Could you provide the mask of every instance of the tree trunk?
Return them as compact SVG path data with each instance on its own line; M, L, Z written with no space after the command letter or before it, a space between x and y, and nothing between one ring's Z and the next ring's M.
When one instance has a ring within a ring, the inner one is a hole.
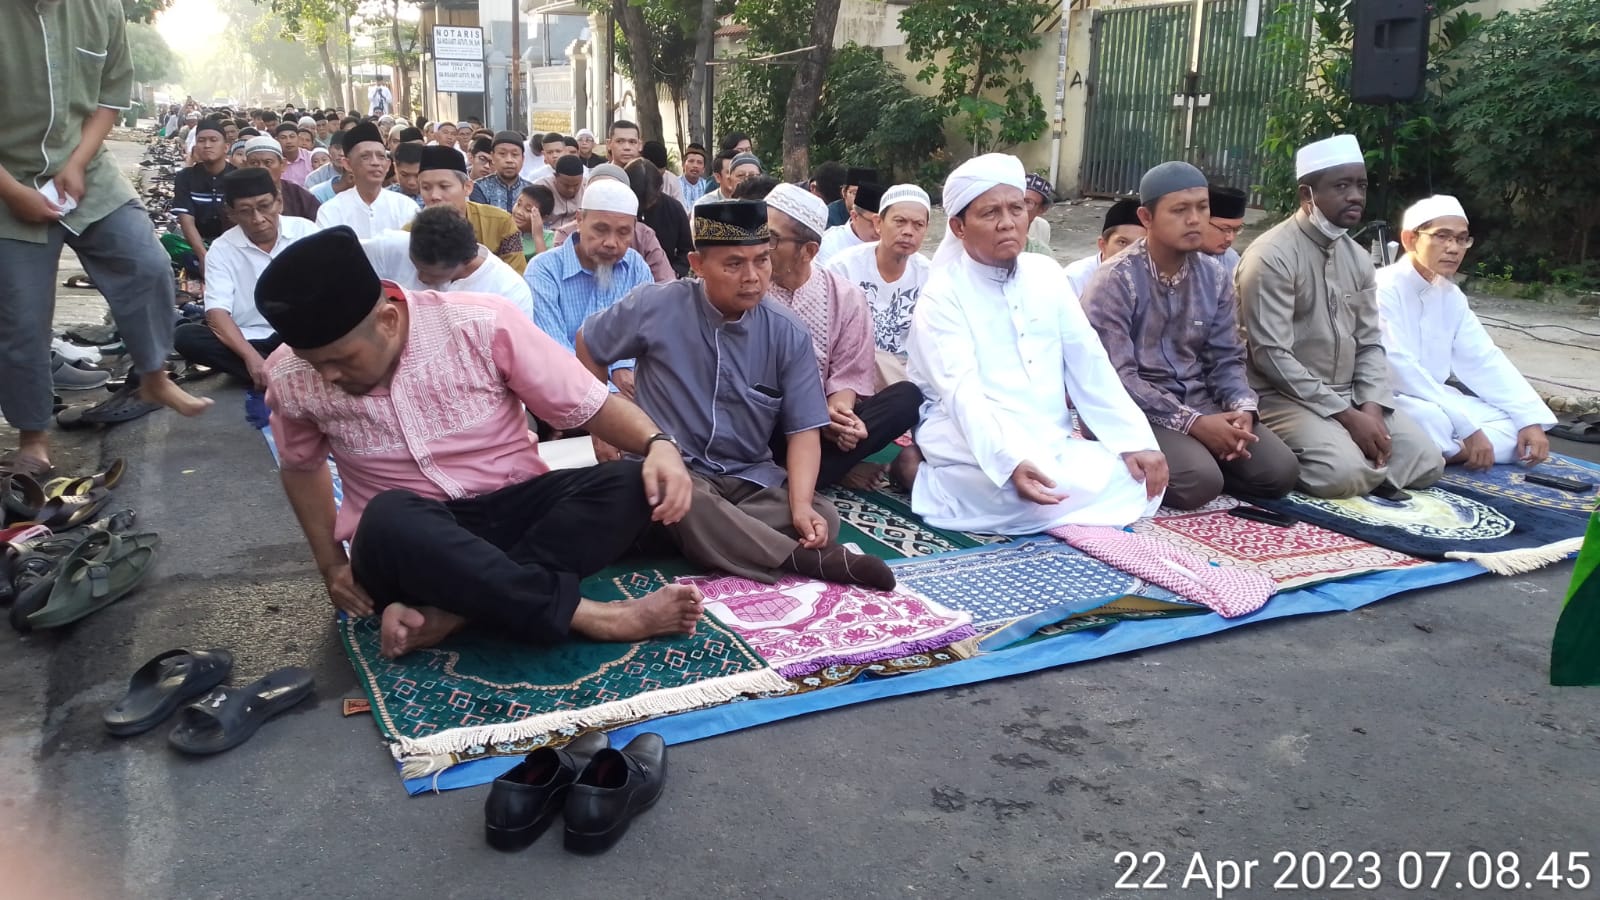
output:
M668 86L673 105L673 116L680 156L688 141L686 135L684 115L684 98L685 90L683 84L676 82L669 82Z
M613 14L627 39L634 84L638 120L643 140L665 140L659 104L656 75L651 61L654 54L652 37L643 17L642 9L626 0L612 0Z
M391 33L395 62L395 116L411 118L410 106L408 58L402 40L399 15L400 0L392 0Z
M318 44L318 51L323 67L324 73L330 92L329 96L334 104L341 103L344 96L343 80L333 57L333 36L330 30Z
M833 51L833 37L841 0L818 0L814 9L809 38L812 49L805 53L799 66L786 106L783 130L783 178L792 182L809 176L809 142L812 122L818 106L826 72Z
M713 147L712 123L702 121L705 104L705 93L708 83L708 62L713 54L716 19L715 8L716 0L701 0L700 15L696 30L695 61L688 84L688 96L687 100L688 126L691 141L703 141L706 147Z

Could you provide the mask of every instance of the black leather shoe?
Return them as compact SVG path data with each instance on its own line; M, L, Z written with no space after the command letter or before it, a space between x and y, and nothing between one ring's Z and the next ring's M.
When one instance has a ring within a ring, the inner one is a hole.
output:
M660 795L666 775L666 745L659 734L645 733L636 737L620 750L608 748L597 753L579 777L566 800L564 846L570 851L586 854L600 853L608 849L622 837L634 817L652 805Z
M486 839L491 846L499 850L510 851L525 849L547 829L563 806L569 790L595 754L604 751L609 745L607 734L595 732L583 736L558 749L546 747L530 752L522 762L494 781L485 803Z

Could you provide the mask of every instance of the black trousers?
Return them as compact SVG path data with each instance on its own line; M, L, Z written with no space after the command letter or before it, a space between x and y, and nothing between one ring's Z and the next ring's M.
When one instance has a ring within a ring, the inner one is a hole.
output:
M850 451L844 451L824 436L821 442L822 449L817 484L818 488L836 484L858 463L882 449L917 424L923 397L915 385L908 381L890 385L874 395L859 399L854 411L867 428L869 434ZM787 436L780 433L774 436L771 446L775 461L780 465L786 465Z
M476 626L486 627L510 639L546 644L565 641L579 598L578 581L623 557L650 522L651 510L645 497L640 462L616 461L584 469L554 471L483 496L440 502L400 490L385 491L368 503L351 544L352 574L380 609L392 602L434 607L463 616Z
M208 325L200 322L191 322L179 326L174 333L174 349L192 364L203 365L223 372L245 381L251 380L243 360L222 342ZM250 345L264 358L279 347L282 341L276 334L269 338L249 341Z

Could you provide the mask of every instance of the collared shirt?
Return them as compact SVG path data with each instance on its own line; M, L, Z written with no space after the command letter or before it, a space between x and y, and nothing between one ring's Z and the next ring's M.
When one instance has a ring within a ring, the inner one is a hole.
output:
M703 176L697 181L693 182L689 181L686 176L676 176L681 192L681 201L687 210L691 210L697 201L714 187L714 183L709 177Z
M400 194L415 203L418 210L425 208L425 199L419 194L407 194L397 182L396 184L387 185L384 190Z
M1169 279L1158 274L1144 238L1140 240L1099 269L1080 300L1091 325L1095 328L1127 392L1154 425L1185 433L1201 415L1257 408L1257 397L1249 386L1245 365L1245 350L1237 328L1236 302L1233 284L1214 257L1198 252L1187 254L1176 276Z
M380 278L391 281L408 290L437 290L447 293L461 292L494 295L508 301L532 321L533 315L532 297L527 284L521 276L483 246L477 247L481 262L476 270L465 277L444 285L424 284L410 256L409 248L411 236L405 231L392 231L362 241L363 248Z
M284 214L279 216L278 240L270 251L264 251L249 240L240 227L231 228L218 237L211 247L207 257L206 270L207 277L204 304L206 311L218 310L228 314L247 340L260 340L273 336L274 329L257 309L255 301L255 286L266 266L293 242L320 230L313 222Z
M807 328L810 333L825 394L830 396L839 391L848 389L863 397L871 395L876 389L876 369L870 314L864 293L843 276L813 265L810 278L796 290L790 292L774 283L769 288L768 296L789 308Z
M721 192L720 186L715 184L715 182L711 182L711 186L692 204L695 206L711 203L724 202L730 199Z
M816 264L825 264L834 256L843 251L868 242L855 233L853 222L848 221L842 225L828 228L822 236L819 250L815 258Z
M913 312L921 290L930 275L931 261L921 253L912 254L906 261L906 267L899 279L891 282L885 280L879 268L876 253L879 242L872 242L844 250L828 261L825 268L845 276L860 287L865 295L871 310L874 340L877 349L901 355L910 330Z
M1554 414L1497 346L1471 310L1465 295L1455 283L1441 276L1426 280L1407 255L1376 273L1377 296L1390 375L1394 391L1439 406L1450 420L1454 438L1463 439L1487 425L1475 415L1482 405L1472 403L1447 381L1453 376L1479 400L1506 415L1517 430L1530 425L1552 426L1556 421Z
M849 208L842 198L830 202L827 207L829 215L827 224L829 228L845 224L849 221Z
M403 489L438 501L477 496L544 474L550 468L539 456L536 437L528 430L525 410L561 429L576 428L592 418L608 397L605 388L570 354L561 349L508 303L497 297L469 293L407 292L386 284L387 294L402 297L409 311L408 337L389 384L360 397L348 394L331 385L285 344L267 358L267 402L282 469L307 472L325 466L330 452L339 470L345 494L335 524L335 538L346 541L353 536L367 502L386 489Z
M530 182L517 178L509 185L503 182L498 175L492 174L475 182L470 198L471 201L490 205L501 209L507 213L511 212L524 187L529 186Z
M1344 233L1334 240L1319 232L1304 209L1270 229L1246 249L1236 275L1241 322L1248 348L1250 385L1260 393L1273 391L1327 417L1371 401L1392 410L1393 398L1388 381L1388 366L1382 342L1372 259Z
M389 230L400 230L414 218L419 209L410 199L394 192L379 190L373 203L369 206L361 197L357 187L338 194L319 208L317 224L325 229L344 224L352 228L359 238L370 238Z
M174 200L170 211L174 217L185 214L194 217L196 228L202 239L209 243L228 228L222 191L220 182L225 175L235 170L233 165L225 163L222 170L213 176L203 165L198 163L179 172L174 181Z
M1103 261L1101 255L1097 252L1089 256L1081 258L1063 266L1064 273L1073 293L1072 299L1081 299L1089 284L1100 267Z
M337 179L323 182L309 189L313 197L318 200L320 204L325 204L333 200L336 195L335 186Z
M636 356L636 401L658 426L675 436L692 472L737 477L767 488L784 484L787 472L773 461L770 445L775 432L790 434L823 427L831 421L806 327L788 310L768 297L731 323L708 301L701 281L689 280L641 287L611 307L590 317L582 328L587 349L598 363Z
M293 162L286 159L281 176L283 181L303 186L312 169L311 154L307 151L301 149Z
M315 222L321 203L309 190L291 182L283 182L279 185L283 206L283 214L285 215Z
M0 165L22 184L40 189L55 177L81 142L83 123L100 108L126 110L132 106L134 74L125 31L126 21L122 5L111 0L72 0L37 9L34 3L18 0L0 4L0 83L6 91L5 115L0 117ZM59 221L66 230L78 234L138 196L103 145L89 162L85 172L85 192L78 206ZM0 204L0 238L42 243L47 240L51 225L18 222L5 204Z
M552 230L558 231L570 224L574 223L582 202L582 187L573 198L564 197L555 185L555 176L551 174L533 182L549 189L554 198L554 203L551 215L543 218L545 225Z
M338 171L330 161L313 170L307 177L303 186L310 190L319 184L333 180L338 176Z
M574 353L576 334L590 316L615 304L637 287L651 283L652 279L649 268L635 250L629 248L613 270L610 288L602 290L592 271L584 268L576 252L580 236L575 235L559 247L535 257L527 266L526 280L532 291L535 323L548 335L568 350ZM618 361L612 368L629 368L632 360Z
M1238 251L1231 246L1222 253L1213 256L1223 267L1231 280L1240 262L1240 255Z
M654 280L659 284L677 280L677 276L656 232L644 221L636 221L633 228L631 247L642 257L649 268ZM578 222L574 221L554 231L557 246L561 246L572 236L577 233Z
M532 148L530 142L524 142L524 161L518 177L530 184L540 179L554 174L554 168L543 161L542 148ZM491 178L496 176L491 174Z

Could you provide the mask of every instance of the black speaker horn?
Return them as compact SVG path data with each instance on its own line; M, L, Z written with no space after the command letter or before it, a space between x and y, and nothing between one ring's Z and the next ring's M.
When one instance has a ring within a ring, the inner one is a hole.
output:
M1420 98L1423 91L1429 39L1428 3L1424 0L1355 0L1352 4L1355 30L1351 74L1351 98L1357 103L1378 105L1411 102Z

